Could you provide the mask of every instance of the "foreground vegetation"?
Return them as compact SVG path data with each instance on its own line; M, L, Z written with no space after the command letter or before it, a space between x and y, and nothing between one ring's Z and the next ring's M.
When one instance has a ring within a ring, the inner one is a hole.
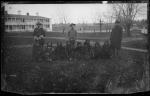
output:
M6 39L4 46L5 46L4 55L4 60L2 64L1 89L4 90L25 94L38 93L54 93L52 92L59 93L130 93L134 92L145 91L147 86L146 80L145 77L145 54L140 52L128 51L122 50L119 57L116 58L104 59L93 60L89 59L74 60L70 61L66 60L57 60L49 62L36 62L32 61L31 54L32 56L32 48L9 48L13 45L23 44L27 44L32 43L32 39L17 38L13 39L9 38L10 39ZM129 47L135 45L132 43L140 43L135 41L131 43L127 43ZM51 39L52 42L55 43L60 40L55 39ZM141 44L143 43L141 40Z
M31 59L31 48L21 48L19 49L13 48L6 50L5 60L3 64L3 74L6 74L5 78L6 82L5 86L3 90L20 93L19 92L23 94L38 92L44 92L49 93L53 92L58 93L109 93L128 93L141 91L145 91L146 87L144 75L145 70L144 65L144 54L135 52L122 51L121 56L122 57L108 59L90 60L76 60L70 61L58 60L51 62L33 62Z

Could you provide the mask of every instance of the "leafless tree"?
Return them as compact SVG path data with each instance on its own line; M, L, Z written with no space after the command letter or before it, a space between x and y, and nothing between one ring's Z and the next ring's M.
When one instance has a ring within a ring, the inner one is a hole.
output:
M127 36L131 36L131 34L130 30L133 24L133 22L135 18L138 14L141 15L142 13L143 10L144 12L144 6L142 6L138 3L134 3L130 2L132 3L122 3L114 4L112 5L113 13L114 18L121 20L122 25L125 30L125 31L127 34Z
M62 8L59 8L57 12L58 12L58 17L60 21L61 25L62 23L63 30L62 28L62 33L65 34L65 32L66 26L65 26L68 22L69 20L67 15Z
M106 27L106 32L110 32L112 28L113 19L113 15L111 14L103 14L104 19L105 17L106 23L105 22L106 26L105 29Z
M97 12L96 13L95 17L96 15L95 19L96 17L96 21L98 21L100 26L100 33L102 31L102 27L103 19L102 20L103 17L101 13Z

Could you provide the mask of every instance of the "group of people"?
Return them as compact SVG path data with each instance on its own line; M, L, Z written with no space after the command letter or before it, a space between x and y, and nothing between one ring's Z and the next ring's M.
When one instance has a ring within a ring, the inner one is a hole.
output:
M117 20L116 19L114 28L112 30L111 34L110 39L105 42L103 46L102 46L97 42L96 42L94 47L91 46L89 40L86 40L82 46L82 43L76 41L77 39L77 32L75 29L75 24L71 24L70 27L71 28L68 33L68 39L65 46L62 46L62 42L56 44L58 45L55 47L53 47L52 41L51 43L47 43L47 47L44 47L45 39L45 32L46 32L42 27L42 23L39 22L36 24L37 26L34 31L33 35L34 39L33 48L33 52L32 54L33 60L38 61L36 60L42 61L40 60L47 58L44 56L48 56L50 61L53 59L60 57L60 58L64 59L66 58L71 59L75 57L77 58L84 57L90 58L107 57L111 57L111 56L115 57L119 55L119 53L121 46L122 34L123 30L121 26L120 27L120 22ZM102 55L99 55L100 54Z

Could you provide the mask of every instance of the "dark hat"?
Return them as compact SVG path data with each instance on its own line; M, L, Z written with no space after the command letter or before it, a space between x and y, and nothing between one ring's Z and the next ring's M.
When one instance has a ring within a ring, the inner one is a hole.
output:
M75 24L73 23L71 23L70 26L75 26Z
M37 21L36 25L42 25L42 23L38 22Z

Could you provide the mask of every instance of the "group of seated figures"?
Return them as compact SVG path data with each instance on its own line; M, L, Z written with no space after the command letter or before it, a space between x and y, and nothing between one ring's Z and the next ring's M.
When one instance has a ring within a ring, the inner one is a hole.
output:
M104 42L104 44L102 45L99 44L99 42L95 42L94 46L93 46L90 44L90 40L85 40L85 42L81 43L83 42L77 42L69 40L68 42L67 40L65 44L62 44L62 42L57 42L57 45L56 43L54 47L54 44L52 42L48 42L46 45L46 46L43 51L43 54L42 59L45 61L52 62L50 61L61 60L69 60L69 61L77 59L75 60L82 60L99 59L109 59L111 56L111 50L110 45L108 41Z

